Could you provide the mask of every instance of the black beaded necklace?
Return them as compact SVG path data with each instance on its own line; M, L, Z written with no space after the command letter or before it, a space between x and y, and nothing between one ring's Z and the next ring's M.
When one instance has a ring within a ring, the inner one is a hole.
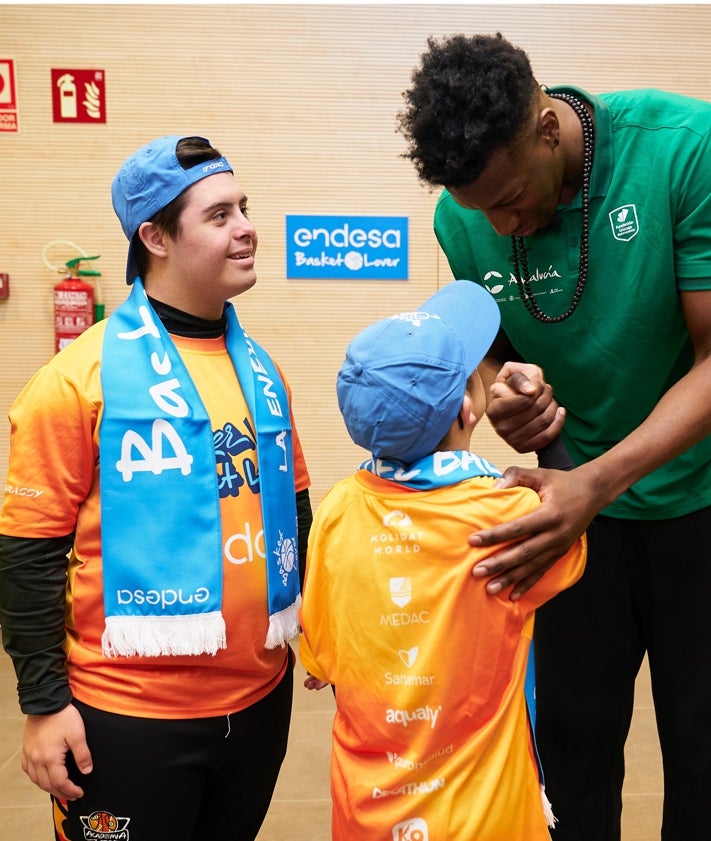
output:
M589 187L595 142L593 121L582 101L570 94L564 93L549 93L551 97L564 101L573 108L581 122L583 135L582 224L580 241L579 274L577 284L570 306L564 314L557 316L551 316L543 312L535 299L531 286L526 246L523 237L512 235L512 257L516 281L519 294L528 311L536 320L546 323L559 323L570 317L577 307L587 282L588 270L589 206Z

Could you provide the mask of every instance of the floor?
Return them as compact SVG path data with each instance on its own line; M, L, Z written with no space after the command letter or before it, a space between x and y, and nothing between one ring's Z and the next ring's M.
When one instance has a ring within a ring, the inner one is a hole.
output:
M333 711L333 701L330 691L309 692L303 688L303 671L298 667L295 684L294 709L289 750L277 786L271 808L257 841L328 841L330 811L328 769L330 727ZM19 753L23 722L16 703L14 674L7 656L0 652L0 841L53 841L47 796L32 785L21 771ZM634 719L628 744L626 785L624 792L623 841L654 841L659 838L661 807L661 769L646 661L638 679Z

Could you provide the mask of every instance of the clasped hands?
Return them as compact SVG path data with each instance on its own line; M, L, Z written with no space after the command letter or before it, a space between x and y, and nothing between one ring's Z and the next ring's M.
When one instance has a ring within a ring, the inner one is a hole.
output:
M471 534L468 542L471 547L487 547L506 544L473 567L473 576L481 578L490 577L486 590L493 595L513 585L510 598L517 601L566 552L585 530L599 510L593 484L583 466L570 471L550 470L540 468L528 469L514 466L508 468L495 485L503 488L523 486L538 492L542 504L535 511L493 528ZM565 423L565 411L554 398L551 386L545 382L542 370L538 366L515 362L506 362L491 385L488 399L487 414L495 431L517 452L524 453L542 449L559 435Z

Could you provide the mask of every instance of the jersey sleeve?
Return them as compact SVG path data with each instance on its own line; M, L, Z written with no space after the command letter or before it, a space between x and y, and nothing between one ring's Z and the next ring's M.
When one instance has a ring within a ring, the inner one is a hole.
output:
M583 574L587 557L587 539L584 533L575 542L566 553L547 570L543 575L516 603L524 614L534 613L535 609L575 583ZM532 490L521 486L499 490L489 512L489 521L480 523L481 528L489 528L501 522L508 522L533 511L541 504L538 495ZM480 555L473 559L472 567L500 549L502 544L487 547ZM515 585L511 585L495 596L508 602Z
M297 492L306 490L310 487L311 481L302 447L292 415L292 444L294 464L295 488Z
M693 145L689 141L674 159L674 169L671 175L670 196L673 203L676 221L674 233L675 245L675 264L678 286L682 291L711 290L711 126L708 132Z
M11 536L44 538L65 536L75 531L79 507L86 498L94 480L98 451L95 435L99 407L81 391L79 386L55 367L47 365L35 374L10 409L10 458L2 510L0 514L0 533Z
M335 493L332 488L324 497L315 514L309 540L303 597L300 612L301 633L299 643L299 657L305 669L320 680L335 684L334 663L335 656L331 615L340 608L336 602L338 591L332 584L332 577L323 549L328 543L329 523L338 517L332 514L331 501Z
M527 593L522 596L519 603L522 609L532 611L554 597L559 593L568 588L578 581L584 572L587 556L587 538L584 533L563 556L553 564Z
M307 560L304 590L300 614L301 633L299 640L299 657L306 671L324 682L333 682L333 678L329 676L330 651L329 647L330 633L328 625L328 611L322 607L329 604L330 597L321 565L314 558L314 542L315 531L312 529ZM318 641L317 649L314 641Z

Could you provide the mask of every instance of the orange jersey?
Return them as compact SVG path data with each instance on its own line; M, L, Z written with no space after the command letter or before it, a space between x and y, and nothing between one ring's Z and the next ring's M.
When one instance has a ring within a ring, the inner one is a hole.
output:
M472 549L466 541L471 533L523 515L540 503L536 494L526 488L494 489L492 478L477 478L429 491L413 491L363 470L337 484L324 498L311 529L301 621L300 657L307 671L337 687L331 770L334 841L371 841L376 838L427 841L542 841L550 838L543 812L524 695L525 672L536 607L576 581L583 572L586 553L584 537L517 602L509 601L510 590L493 597L485 593L486 579L474 579L471 568L496 548Z
M285 671L287 651L264 649L268 623L266 574L260 498L244 482L243 462L248 458L256 463L256 449L243 447L250 415L223 339L173 339L200 394L211 420L216 451L218 482L234 484L234 495L220 496L223 546L223 612L227 628L227 647L214 655L163 657L103 657L100 640L104 627L99 479L99 429L103 407L99 369L105 321L84 333L36 374L11 408L11 455L3 506L0 515L0 533L20 537L59 537L76 532L70 559L67 592L67 666L73 697L95 707L127 715L161 718L184 718L222 715L248 707L270 692ZM309 478L295 426L293 442L297 491L309 487ZM142 545L140 532L125 552L146 552L146 563L150 563L150 548ZM181 511L181 517L188 523L191 511ZM127 371L126 389L135 387Z

